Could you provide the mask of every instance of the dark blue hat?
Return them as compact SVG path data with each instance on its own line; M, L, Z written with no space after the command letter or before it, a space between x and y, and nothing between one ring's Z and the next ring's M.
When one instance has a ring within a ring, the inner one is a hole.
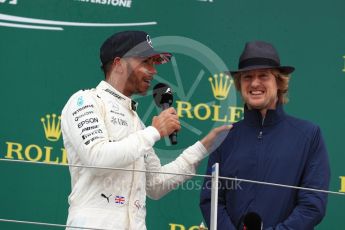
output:
M284 74L289 74L293 72L296 68L289 66L281 66L279 57L278 53L274 47L270 44L266 42L260 41L255 41L246 43L245 47L240 57L238 65L238 70L233 70L235 71L230 70L231 75L233 75L245 71L253 70L258 69L266 69L271 68L280 70Z
M117 57L153 57L156 64L163 64L169 62L173 54L166 52L162 52L154 50L150 36L146 32L142 31L122 31L124 32L115 33L105 41L102 45L100 49L100 58L103 66Z

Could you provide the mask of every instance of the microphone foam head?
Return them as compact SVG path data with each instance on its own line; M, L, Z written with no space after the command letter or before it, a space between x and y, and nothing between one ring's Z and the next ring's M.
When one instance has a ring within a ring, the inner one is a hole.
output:
M246 228L246 229L251 230L261 230L263 226L262 220L259 214L258 214L254 212L248 212L244 217L243 223Z
M169 104L169 106L171 106L173 102L173 96L172 91L170 86L164 83L159 83L155 85L153 89L153 97L155 102L157 106L162 107L163 104Z

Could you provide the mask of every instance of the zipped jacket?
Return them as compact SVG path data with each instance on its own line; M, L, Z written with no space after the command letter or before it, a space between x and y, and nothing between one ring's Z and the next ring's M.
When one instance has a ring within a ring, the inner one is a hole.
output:
M268 110L264 120L258 110L249 110L245 106L244 113L244 119L235 124L222 144L210 155L208 163L207 174L211 174L211 166L218 161L220 176L309 188L325 190L329 189L330 171L327 151L319 127L307 121L298 119L288 115L284 111L282 105L277 105L276 110ZM230 180L221 180L221 185L219 189L218 210L218 229L225 230L233 230L241 228L243 218L247 213L254 212L260 216L263 222L263 229L288 230L308 230L320 223L325 214L327 202L327 193L309 191L276 186ZM211 198L210 179L206 177L201 194L200 206L206 222L210 223Z

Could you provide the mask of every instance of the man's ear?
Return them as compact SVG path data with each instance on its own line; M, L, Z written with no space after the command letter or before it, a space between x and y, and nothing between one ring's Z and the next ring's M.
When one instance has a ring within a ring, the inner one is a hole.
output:
M113 70L117 72L118 73L122 73L125 67L125 63L122 61L120 57L115 57L117 58L114 58L112 65Z

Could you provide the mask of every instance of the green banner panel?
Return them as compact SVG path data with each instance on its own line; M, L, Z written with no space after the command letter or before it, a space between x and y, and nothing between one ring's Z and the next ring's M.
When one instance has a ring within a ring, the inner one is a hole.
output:
M345 192L345 156L344 151L345 109L343 105L345 86L345 2L341 0L325 1L287 1L185 0L0 0L0 96L1 100L0 129L0 158L6 160L24 160L32 163L0 161L1 189L0 219L22 220L60 224L66 224L68 209L67 199L70 192L70 181L66 153L61 136L60 123L61 110L70 96L79 89L93 88L104 78L100 69L99 48L105 38L117 31L128 30L145 30L150 34L155 49L171 51L174 55L171 63L157 67L158 73L153 83L162 82L169 83L174 91L174 105L181 120L182 128L178 135L179 145L171 146L166 138L155 144L155 149L163 164L174 160L182 150L204 136L213 127L238 121L243 117L242 101L231 80L222 72L237 67L237 59L246 41L261 40L273 43L280 53L282 63L295 66L296 70L292 76L289 92L290 101L285 108L287 112L298 117L312 121L320 126L328 148L332 173L330 191ZM195 177L158 201L147 200L147 229L197 230L204 220L199 209L199 197L202 181L202 177ZM345 196L331 194L326 216L317 229L345 229ZM139 103L138 113L148 127L151 123L151 118L159 112L152 99L150 90L147 95L134 97ZM50 229L50 227L0 222L0 229ZM206 158L198 167L198 173L204 174L206 166ZM57 163L62 165L48 165L43 163Z

